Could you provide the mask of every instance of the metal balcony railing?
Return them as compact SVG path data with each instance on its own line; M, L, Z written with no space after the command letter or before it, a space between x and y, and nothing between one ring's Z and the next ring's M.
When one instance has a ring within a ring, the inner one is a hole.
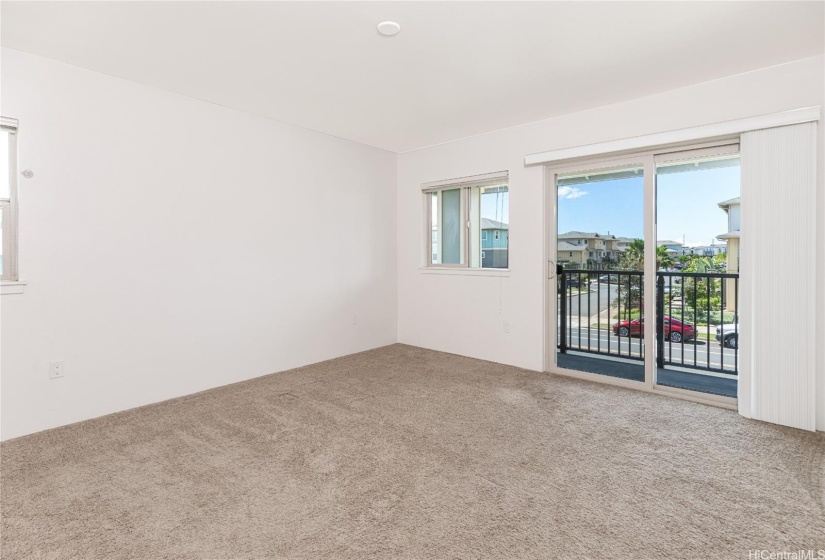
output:
M675 366L734 375L738 374L738 310L739 274L709 272L705 273L691 273L659 271L656 280L656 353L657 367ZM645 347L643 337L645 315L644 276L641 271L613 270L558 270L559 314L558 350L565 354L568 350L634 360L645 360Z

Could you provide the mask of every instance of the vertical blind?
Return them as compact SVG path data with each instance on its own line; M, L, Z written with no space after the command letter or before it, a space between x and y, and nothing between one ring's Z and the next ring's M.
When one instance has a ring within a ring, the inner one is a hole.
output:
M743 375L739 385L739 410L743 415L765 421L808 430L816 430L816 302L822 285L816 281L816 122L744 132L741 138L741 226L742 236L741 269L742 286L740 323L742 336L740 347Z

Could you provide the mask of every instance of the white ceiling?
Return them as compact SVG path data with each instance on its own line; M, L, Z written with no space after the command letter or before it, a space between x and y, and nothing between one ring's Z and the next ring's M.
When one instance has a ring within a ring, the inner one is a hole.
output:
M2 7L2 45L400 153L463 137L650 94L822 53L825 46L825 2L180 2L3 2ZM394 38L379 37L374 26L387 18L400 22L403 31Z

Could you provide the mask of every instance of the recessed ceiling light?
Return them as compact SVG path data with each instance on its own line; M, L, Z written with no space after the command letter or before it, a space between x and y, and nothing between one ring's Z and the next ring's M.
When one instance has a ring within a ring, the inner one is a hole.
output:
M377 29L380 34L386 36L393 36L399 33L401 29L400 25L398 23L391 21L385 21L378 24Z

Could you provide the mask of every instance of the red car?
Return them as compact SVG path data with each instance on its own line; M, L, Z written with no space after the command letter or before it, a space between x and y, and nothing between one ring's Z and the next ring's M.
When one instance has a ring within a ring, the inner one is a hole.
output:
M696 334L696 330L693 325L683 322L665 315L664 320L664 329L665 339L678 343L684 340L690 340L695 338ZM633 320L623 320L618 322L613 325L614 334L621 337L636 336L641 336L643 330L644 318Z

